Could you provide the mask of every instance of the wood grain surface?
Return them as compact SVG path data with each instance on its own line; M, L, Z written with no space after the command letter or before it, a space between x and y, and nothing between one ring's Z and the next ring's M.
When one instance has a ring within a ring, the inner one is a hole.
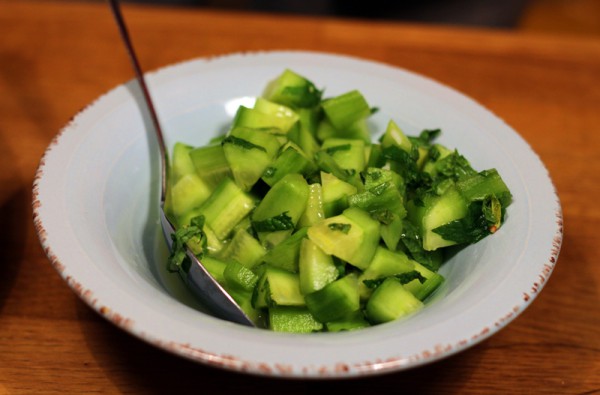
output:
M31 191L34 173L46 146L70 117L104 92L132 78L131 68L106 3L0 1L0 347L0 394L67 393L262 393L313 393L317 391L342 393L487 394L600 394L600 175L600 39L581 38L318 18L215 12L177 8L126 6L124 12L145 70L196 57L217 55L231 52L282 49L302 49L353 55L402 67L433 78L462 91L486 106L519 131L545 163L556 186L563 207L565 236L559 260L551 279L533 304L505 329L471 349L437 363L409 371L370 378L341 381L290 381L242 375L192 363L147 345L107 322L76 297L50 265L40 246L32 224Z

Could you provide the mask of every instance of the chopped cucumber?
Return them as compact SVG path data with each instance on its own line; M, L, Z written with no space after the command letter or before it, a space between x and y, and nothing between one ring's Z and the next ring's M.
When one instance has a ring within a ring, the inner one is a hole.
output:
M279 332L302 333L309 333L319 331L323 328L323 324L315 320L311 313L304 307L278 306L276 307L269 308L269 327L274 331Z
M278 267L293 272L299 272L299 263L301 247L303 241L306 237L308 228L300 228L299 230L275 246L262 257L262 261L273 266Z
M215 145L209 145L192 149L189 153L189 156L194 166L197 175L211 187L214 189L225 177L233 177L232 173L224 153L223 147L220 143Z
M252 197L239 188L231 179L225 178L217 187L206 201L202 205L199 210L201 214L205 216L206 224L214 231L216 236L219 240L223 240L228 237L234 227L255 208L255 203Z
M382 323L392 321L413 313L419 310L423 307L423 303L410 292L397 280L392 278L388 278L373 292L366 305L366 314L368 319L376 323Z
M431 296L440 289L445 279L438 271L443 265L445 247L473 243L494 233L505 220L513 196L495 168L477 172L461 153L436 142L440 129L426 129L416 136L406 134L393 120L389 121L378 142L370 141L374 131L369 118L373 112L363 95L356 90L322 100L323 92L304 76L287 69L269 83L252 107L239 107L227 134L211 140L206 146L194 147L182 142L174 144L170 165L166 210L177 226L175 250L168 264L184 276L189 261L182 260L181 248L187 247L200 258L207 270L229 293L253 321L274 331L299 333L348 331L359 329L409 316L434 300Z
M329 254L339 258L362 270L367 268L379 244L380 235L379 230L379 223L375 220L371 218L369 214L362 210L357 208L349 208L339 215L334 217L328 218L310 227L308 231L308 237L312 241L324 251Z
M253 302L253 307L260 308L279 306L303 306L306 304L305 299L300 291L299 278L297 274L278 268L267 265L258 283L254 289Z
M331 255L327 254L309 239L303 239L300 244L299 265L299 271L300 289L302 293L306 295L319 290L337 279L339 272L335 264Z
M320 290L309 294L305 296L306 304L307 307L317 321L324 323L338 320L360 309L360 302L358 290L358 283L356 275L350 274L331 283L330 283Z
M280 142L276 136L261 129L254 129L242 127L238 127L231 130L229 134L223 141L223 147L225 156L233 174L234 179L240 188L246 191L250 190L254 184L258 181L277 153L280 147Z
M336 129L341 130L348 128L356 122L367 117L371 114L371 110L367 102L361 93L357 89L324 101L323 100L322 107L328 119Z

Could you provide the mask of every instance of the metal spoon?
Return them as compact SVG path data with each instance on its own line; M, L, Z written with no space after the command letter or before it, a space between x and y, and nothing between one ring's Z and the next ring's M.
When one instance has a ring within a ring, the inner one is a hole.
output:
M249 326L257 325L247 316L231 296L208 272L194 254L187 248L187 255L192 263L187 276L187 285L214 314L223 319ZM167 165L168 161L168 152L165 146L164 136L138 60L132 45L125 22L122 16L118 0L109 0L110 5L131 61L146 104L148 108L156 134L160 153L161 175L160 217L163 233L170 249L173 242L171 236L175 231L174 226L166 216L164 208L168 179Z

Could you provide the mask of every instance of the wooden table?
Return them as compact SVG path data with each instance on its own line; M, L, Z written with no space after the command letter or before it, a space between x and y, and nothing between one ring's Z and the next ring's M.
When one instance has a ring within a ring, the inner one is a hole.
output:
M308 393L315 390L368 393L409 390L413 393L587 394L600 392L600 235L600 152L600 39L538 36L517 33L299 17L284 17L136 6L123 8L145 69L152 69L194 57L267 49L304 49L347 54L390 63L434 78L468 94L499 115L520 132L547 165L563 204L565 234L558 266L540 296L524 313L498 334L463 353L434 364L406 372L365 379L321 382L289 381L242 375L194 364L147 345L105 321L76 297L46 260L32 225L31 200L32 179L40 157L52 138L73 114L104 92L133 77L132 72L106 3L2 1L0 7L0 256L0 393L166 393L172 390L225 393Z

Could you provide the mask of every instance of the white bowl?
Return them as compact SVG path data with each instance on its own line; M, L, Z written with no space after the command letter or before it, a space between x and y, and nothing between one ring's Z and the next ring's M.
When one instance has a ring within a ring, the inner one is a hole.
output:
M515 196L505 225L496 234L461 251L440 269L447 280L427 307L411 318L354 332L300 335L276 333L232 324L207 315L174 275L165 274L166 247L158 223L158 174L157 147L135 81L110 91L76 115L51 143L41 161L34 183L34 222L42 244L50 260L67 283L87 304L118 326L153 345L195 361L236 371L269 376L313 378L362 376L406 369L444 358L480 342L508 324L532 302L550 276L559 253L562 237L561 206L546 169L524 140L500 119L466 96L429 79L395 67L349 57L309 52L264 52L194 60L160 70L147 76L170 146L178 140L198 146L226 129L238 105L260 94L267 82L288 67L312 80L330 96L358 88L379 111L373 118L373 126L381 132L389 119L393 119L410 135L427 128L442 128L441 143L459 149L478 170L496 167Z

